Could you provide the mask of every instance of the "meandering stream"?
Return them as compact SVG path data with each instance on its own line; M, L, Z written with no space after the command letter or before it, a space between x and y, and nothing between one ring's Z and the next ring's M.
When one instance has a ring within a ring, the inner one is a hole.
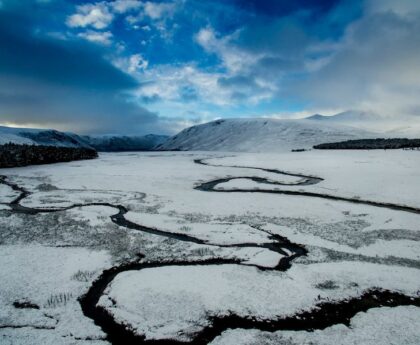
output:
M211 326L207 327L197 334L189 344L206 344L229 328L254 328L267 331L286 330L306 330L321 329L340 323L349 324L351 318L358 312L381 306L388 306L415 305L420 307L420 297L410 297L396 292L381 290L370 290L355 298L338 302L323 302L318 304L317 308L299 313L291 317L273 320L259 320L232 315L211 319ZM118 225L129 229L192 243L220 247L241 247L264 248L281 254L282 258L275 267L262 267L255 265L259 270L271 270L284 271L290 268L294 259L307 254L307 250L304 246L290 242L287 238L273 234L269 234L269 243L242 243L226 245L203 240L187 234L171 232L141 225L130 221L124 217L128 210L124 205L105 203L94 203L74 204L67 207L46 209L28 207L21 205L22 200L32 194L23 187L9 181L6 176L0 176L0 183L8 186L20 194L12 201L2 204L9 206L12 212L32 215L40 213L48 213L68 210L74 208L90 206L104 206L114 208L117 212L110 217L111 221ZM93 282L88 292L80 298L80 304L85 315L94 320L96 324L100 326L108 336L108 340L113 344L182 344L174 340L146 340L141 336L135 334L125 326L118 324L107 311L97 306L98 301L111 281L121 272L174 265L209 265L232 264L243 265L239 260L227 259L217 259L194 261L148 262L143 260L119 266L103 271L99 278ZM318 198L354 203L400 211L420 214L420 208L396 204L342 197L333 195L310 192L289 190L245 189L238 188L232 189L217 189L218 185L237 179L248 179L260 184L280 186L305 186L312 185L322 182L322 178L269 169L245 166L233 166L215 165L208 163L203 159L195 159L194 163L207 166L237 168L258 170L275 174L295 177L300 180L292 183L278 182L255 176L227 177L201 183L193 187L197 190L205 192L232 193L265 193Z

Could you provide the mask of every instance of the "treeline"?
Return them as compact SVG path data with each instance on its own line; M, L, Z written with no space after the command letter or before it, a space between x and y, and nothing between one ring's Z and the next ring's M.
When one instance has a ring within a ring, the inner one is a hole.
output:
M44 164L60 162L65 162L84 159L92 159L98 157L97 153L94 149L84 148L64 147L52 146L24 145L8 143L8 144L0 145L0 168L17 167L38 164Z
M314 149L351 149L355 150L382 149L389 149L416 148L420 147L420 139L394 138L384 139L386 138L379 138L375 139L364 139L350 140L339 142L329 143L325 143L313 146Z

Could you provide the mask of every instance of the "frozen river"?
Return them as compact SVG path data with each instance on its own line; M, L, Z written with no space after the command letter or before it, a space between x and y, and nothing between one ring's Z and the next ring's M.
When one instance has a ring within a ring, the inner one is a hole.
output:
M30 344L34 342L73 344L78 343L118 344L139 343L244 344L313 343L328 344L341 340L350 344L358 337L375 340L378 332L383 335L382 344L391 344L403 337L406 344L418 344L420 333L411 320L420 319L420 232L420 157L417 151L373 151L311 152L272 154L244 154L196 152L103 154L97 160L2 170L0 197L1 206L0 259L2 266L0 292L0 335L7 344Z

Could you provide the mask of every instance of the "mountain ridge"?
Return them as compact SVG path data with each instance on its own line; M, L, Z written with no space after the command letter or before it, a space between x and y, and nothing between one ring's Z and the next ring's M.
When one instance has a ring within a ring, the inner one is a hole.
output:
M239 118L235 119L224 119L194 126L185 129L176 135L170 138L164 143L157 147L158 150L215 151L274 152L302 148L310 148L314 145L329 141L335 141L373 137L377 134L363 130L335 124L317 124L313 121L303 119L295 120L287 120L263 118Z
M166 140L169 136L152 134L140 136L116 135L100 135L96 136L88 135L80 135L69 132L62 132L57 130L51 129L17 128L14 127L0 126L0 145L8 144L27 145L50 146L93 149L104 152L133 151L149 151Z

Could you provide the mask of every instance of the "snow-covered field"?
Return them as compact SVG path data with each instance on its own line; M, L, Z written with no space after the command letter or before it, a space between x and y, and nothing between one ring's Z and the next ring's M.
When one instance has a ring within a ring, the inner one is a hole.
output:
M10 185L0 184L0 344L126 344L125 332L139 337L136 344L155 339L173 339L186 342L222 344L420 344L420 331L417 326L420 316L420 153L416 151L316 151L270 154L215 152L162 152L101 154L99 159L21 168L3 169L0 173ZM297 322L302 312L322 311L325 304L339 305L346 300L355 300L371 290L381 294L385 290L399 294L348 315L347 325L330 317L322 327ZM98 316L100 312L110 316L113 323L125 327L111 330ZM12 202L20 195L19 186L30 193L20 201L21 209ZM286 317L292 318L292 326L269 326ZM231 326L236 316L245 329ZM86 293L91 297L79 300ZM218 330L212 333L213 322Z

